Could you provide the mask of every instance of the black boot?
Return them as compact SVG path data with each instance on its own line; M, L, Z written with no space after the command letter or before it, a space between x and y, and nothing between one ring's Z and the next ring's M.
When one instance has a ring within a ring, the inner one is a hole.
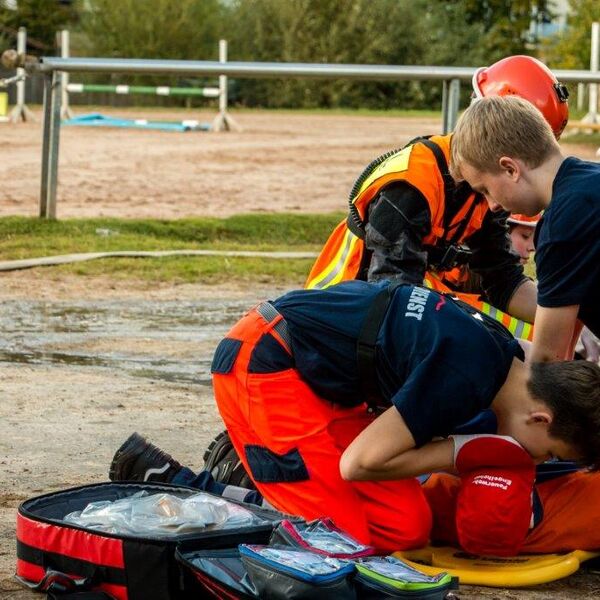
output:
M169 455L137 433L133 433L121 446L115 453L109 469L109 478L113 481L148 481L169 483L183 467Z
M204 470L209 471L216 481L228 485L232 485L252 490L257 489L249 476L240 460L227 431L223 431L211 442L204 455Z

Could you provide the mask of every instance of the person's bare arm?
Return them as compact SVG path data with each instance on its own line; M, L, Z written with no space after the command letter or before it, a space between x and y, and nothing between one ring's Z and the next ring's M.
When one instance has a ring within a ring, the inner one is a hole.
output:
M393 406L388 409L356 437L343 454L340 461L340 473L345 480L387 480L408 478L439 470L451 470L453 466L453 456L454 446L452 440L447 439L429 443L419 448L415 448L415 441L398 410Z
M515 291L508 304L508 312L512 315L522 320L533 323L536 316L537 298L537 286L532 280L526 280Z
M537 306L532 349L530 357L530 362L547 362L571 359L572 341L576 331L579 305L550 308Z

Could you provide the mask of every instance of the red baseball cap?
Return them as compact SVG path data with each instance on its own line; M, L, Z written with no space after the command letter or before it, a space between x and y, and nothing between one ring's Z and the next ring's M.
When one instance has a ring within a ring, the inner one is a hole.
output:
M535 476L535 465L529 454L512 438L496 436L484 436L472 440L461 447L456 459L456 465L461 477L461 486L457 497L456 524L458 539L462 548L470 553L501 556L513 556L518 554L530 529L532 521L532 495Z

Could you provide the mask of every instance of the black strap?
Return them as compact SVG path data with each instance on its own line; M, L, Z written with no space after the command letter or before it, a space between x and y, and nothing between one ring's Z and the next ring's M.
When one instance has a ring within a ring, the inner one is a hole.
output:
M37 583L30 582L18 576L14 576L21 584L36 592L47 592L47 600L115 600L113 596L105 592L90 589L94 584L92 578L76 578L60 571L47 569L43 578Z
M481 195L477 194L472 200L467 213L461 221L455 226L456 228L450 240L445 242L441 241L434 245L427 245L423 247L428 253L428 260L437 270L442 271L449 270L457 266L463 265L468 263L472 255L472 251L467 247L458 243L461 237L469 223L476 208L483 198ZM448 235L448 229L445 229L444 236ZM447 207L445 217L450 212Z
M458 298L451 293L444 293L443 295L451 299L464 311L480 320L488 330L499 335L506 340L513 340L514 338L513 334L500 322L486 314L464 301Z
M452 206L452 202L454 195L455 187L455 183L449 172L448 164L445 155L440 146L428 138L424 137L417 140L417 141L425 145L433 154L436 160L437 166L442 178L444 186L445 211L444 216L444 225L446 230L449 226L451 220L454 215L450 215L450 220L446 223L449 211L447 210Z
M369 307L357 340L357 371L361 387L370 410L375 411L380 404L381 394L377 381L376 364L376 345L378 334L396 289L403 284L399 282L393 282L378 293Z
M88 587L93 583L102 582L122 586L127 586L127 577L123 568L99 565L92 562L57 553L51 552L34 547L17 540L17 557L21 560L44 568L47 573L43 580L53 579L58 581L60 574L71 573L81 575L80 579L65 575L65 581L70 581L71 585L77 584L81 587L87 585ZM48 591L43 588L43 583L39 581L40 591ZM53 578L48 578L48 573L52 574ZM24 585L28 585L24 580Z

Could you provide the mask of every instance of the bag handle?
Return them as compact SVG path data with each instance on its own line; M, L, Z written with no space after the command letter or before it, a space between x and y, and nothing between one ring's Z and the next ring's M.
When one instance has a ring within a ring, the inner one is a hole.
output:
M51 569L47 569L41 580L37 583L31 582L15 574L15 579L20 583L31 590L37 592L47 592L47 600L117 600L111 595L102 591L91 591L91 588L94 583L94 577L77 578L56 570Z

